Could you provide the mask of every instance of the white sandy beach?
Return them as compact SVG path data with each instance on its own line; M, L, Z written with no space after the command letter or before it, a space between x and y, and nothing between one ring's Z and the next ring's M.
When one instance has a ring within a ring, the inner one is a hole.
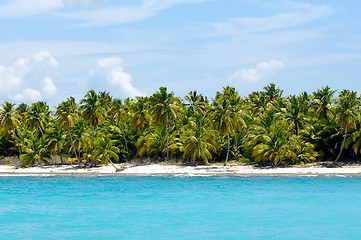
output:
M355 174L361 174L361 165L351 166L347 166L335 168L329 168L318 166L275 168L259 168L252 166L241 166L243 165L227 166L214 165L204 166L195 166L171 165L155 164L140 166L134 166L121 165L117 165L117 167L124 169L123 171L116 172L114 167L110 165L92 168L79 168L67 165L59 166L48 166L24 168L17 168L13 166L5 165L0 165L0 173L5 174L112 174L135 175L171 174L209 175L210 174L219 175L224 174L247 175L278 175L297 174L301 175L326 174L338 174L342 175Z

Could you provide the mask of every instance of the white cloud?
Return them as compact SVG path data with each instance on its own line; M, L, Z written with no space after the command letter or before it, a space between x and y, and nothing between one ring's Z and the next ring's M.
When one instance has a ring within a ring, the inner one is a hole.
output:
M122 64L123 62L121 58L103 58L97 60L96 65L94 70L90 71L90 77L97 79L106 79L108 87L114 92L114 87L120 89L127 96L132 97L145 95L141 92L132 85L132 79L130 75L123 70Z
M27 89L22 90L22 92L15 95L13 98L16 102L34 102L42 100L42 96L40 91L31 88L27 88Z
M284 64L280 61L278 61L273 59L268 62L259 62L257 65L256 69L261 72L275 72L280 70L284 68Z
M56 95L57 89L53 81L48 75L52 73L58 66L57 62L48 51L43 51L34 54L27 57L19 58L10 66L0 66L0 90L1 100L7 100L19 102L29 102L43 99L42 92L46 99Z
M42 90L43 93L46 98L50 98L56 95L57 93L57 88L53 82L53 80L49 77L46 76L44 79L44 86Z
M63 6L63 4L62 0L48 0L44 1L34 0L13 0L7 2L9 3L5 4L0 4L0 17L22 17L34 15L43 13Z
M280 61L274 60L274 59L267 62L260 62L257 64L255 69L241 69L233 74L227 79L230 81L235 81L252 82L256 82L264 78L265 78L269 77L273 75L284 68L284 64Z

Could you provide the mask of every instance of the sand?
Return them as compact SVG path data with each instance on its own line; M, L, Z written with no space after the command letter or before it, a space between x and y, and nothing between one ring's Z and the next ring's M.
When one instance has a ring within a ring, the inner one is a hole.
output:
M67 165L59 166L48 166L24 168L17 168L14 166L4 165L0 165L0 173L3 174L109 174L132 175L143 175L166 174L178 174L201 175L220 175L224 174L243 175L318 175L325 174L346 175L361 174L361 165L339 167L335 168L330 168L319 166L303 166L280 168L260 168L248 165L220 166L222 165L197 166L171 165L159 164L155 164L140 166L118 165L116 167L123 169L122 171L116 172L115 168L111 165L92 168L80 168Z

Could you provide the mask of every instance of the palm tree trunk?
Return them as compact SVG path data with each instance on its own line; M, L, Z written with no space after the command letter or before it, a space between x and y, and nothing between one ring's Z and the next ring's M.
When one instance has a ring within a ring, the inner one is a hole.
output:
M168 122L166 122L166 132L167 144L167 148L166 152L167 150L166 155L167 153L166 161L170 160L169 159L169 145L168 130Z
M61 152L60 150L59 153L62 166L64 164Z
M346 137L347 133L347 125L345 128L345 133L343 137L343 141L342 142L340 151L337 157L334 162L336 163L339 159L341 155L343 150Z
M225 167L226 165L228 160L229 154L230 143L230 139L229 132L227 131L228 145L226 159L224 165Z
M94 124L92 124L92 133L91 146L91 150L93 146L94 134Z
M76 151L72 137L70 131L70 127L68 123L67 127L68 125L68 131L71 141L72 147L74 151L75 156L76 156L79 167L81 164L81 163Z
M22 155L21 149L18 138L17 137L14 127L12 127L13 133L17 143L19 151L19 154Z
M122 120L120 119L121 124L122 128L123 136L125 144L126 150L129 154L129 151L126 138L125 133L124 126Z
M115 168L116 172L117 172L124 170L122 169L117 168L111 160L109 157L108 160L113 167Z
M42 129L39 125L39 129L43 138L44 138L44 134Z
M91 151L93 149L94 135L94 124L92 121L92 132L91 147ZM87 167L89 160L88 156L85 162L84 166Z
M238 161L239 161L238 150L238 145L237 136L236 129L234 129L235 137L235 141L236 155Z

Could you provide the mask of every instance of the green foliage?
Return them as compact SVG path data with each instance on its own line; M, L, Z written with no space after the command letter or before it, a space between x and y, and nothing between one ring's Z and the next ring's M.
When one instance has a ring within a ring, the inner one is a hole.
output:
M359 160L361 155L361 120L360 99L355 91L343 90L335 97L336 92L327 86L317 90L311 94L304 92L297 96L282 96L283 91L274 84L270 84L259 91L242 98L234 87L225 87L210 101L204 96L196 91L190 91L182 100L163 86L150 97L138 97L123 100L111 97L108 92L88 91L78 105L72 96L56 106L55 112L51 112L47 104L41 101L28 105L24 104L2 103L0 111L0 156L20 155L23 166L46 164L53 155L60 155L62 163L62 156L66 155L65 159L76 159L79 165L94 165L98 163L106 164L138 157L146 157L154 160L175 158L182 162L193 164L236 160L242 163L256 163L274 166L293 164L301 164L327 160Z

